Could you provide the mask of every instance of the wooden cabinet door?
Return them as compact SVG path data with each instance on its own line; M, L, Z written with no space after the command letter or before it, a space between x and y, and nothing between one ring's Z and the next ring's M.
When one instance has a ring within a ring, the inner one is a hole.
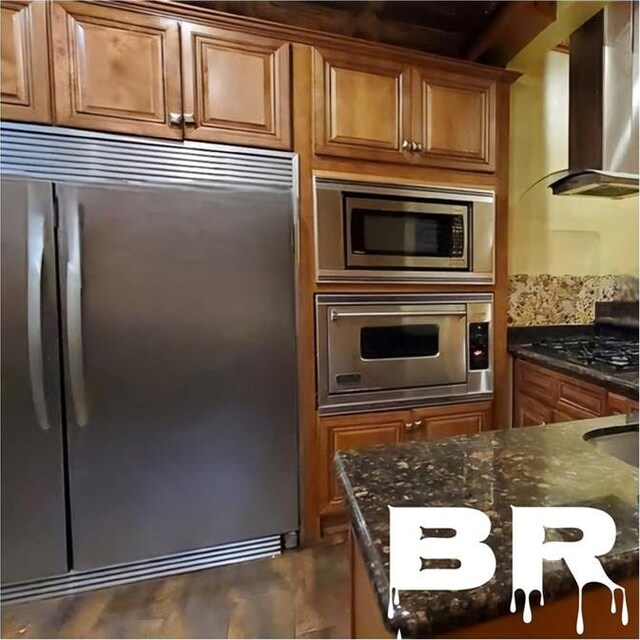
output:
M607 413L612 415L617 414L627 414L638 411L638 402L632 399L613 393L609 392L607 398L607 405L608 409Z
M131 12L109 7L80 2L55 2L51 4L54 66L54 86L57 123L77 127L169 138L182 138L182 127L171 128L170 113L180 114L182 110L181 98L179 28L176 20Z
M341 510L345 505L334 474L334 456L338 450L361 449L381 444L394 444L402 441L402 435L411 417L410 411L346 416L319 419L321 450L320 457L323 466L320 472L319 498L321 515Z
M288 149L291 145L290 56L289 44L280 40L182 22L183 94L185 118L185 138Z
M410 128L410 67L399 62L329 50L316 50L314 54L315 153L375 160L406 161L407 155L402 148Z
M571 378L560 374L558 384L558 404L565 405L567 411L571 411L571 407L575 409L574 413L578 418L582 413L587 417L595 417L607 415L607 393L605 389L578 379Z
M526 395L521 392L517 391L515 395L514 408L514 415L515 427L521 427L545 425L553 421L553 413L552 408Z
M455 74L424 68L414 68L412 79L413 139L419 143L421 150L411 155L420 163L449 168L491 172L495 170L496 104L496 84L494 80Z
M408 431L405 439L433 440L456 435L471 435L492 427L492 402L475 402L469 403L448 405L433 407L428 407L412 410L412 426Z
M49 71L47 22L47 4L40 1L6 0L0 5L1 21L1 114L3 119L48 123L51 121L50 80Z
M554 405L557 399L558 389L558 374L541 366L517 359L515 363L515 387L516 393L520 392L537 399L542 403L546 405Z

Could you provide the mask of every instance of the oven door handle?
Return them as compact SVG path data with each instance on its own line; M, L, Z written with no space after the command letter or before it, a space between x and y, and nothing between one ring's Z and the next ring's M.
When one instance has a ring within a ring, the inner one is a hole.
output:
M331 321L336 321L341 318L357 318L390 317L428 317L437 316L460 317L465 317L465 312L445 311L394 311L366 312L350 312L331 309L330 316Z

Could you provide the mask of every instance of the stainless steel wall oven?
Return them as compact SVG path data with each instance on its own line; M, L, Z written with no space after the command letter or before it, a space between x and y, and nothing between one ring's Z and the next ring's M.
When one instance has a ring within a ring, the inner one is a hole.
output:
M495 205L493 192L467 189L403 187L362 183L341 182L315 178L315 218L317 277L318 281L343 281L376 280L492 283L494 278Z
M492 294L484 294L358 295L318 295L316 299L318 399L319 412L325 414L417 405L430 401L490 398L493 390L492 323Z

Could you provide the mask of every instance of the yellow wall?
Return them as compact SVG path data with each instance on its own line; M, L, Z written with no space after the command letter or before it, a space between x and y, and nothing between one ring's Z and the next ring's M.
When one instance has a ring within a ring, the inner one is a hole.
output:
M554 50L527 61L526 73L512 86L511 108L509 274L593 275L638 274L638 211L639 201L637 197L617 201L599 198L553 196L547 186L548 180L529 189L537 181L551 172L568 168L568 78L569 56Z

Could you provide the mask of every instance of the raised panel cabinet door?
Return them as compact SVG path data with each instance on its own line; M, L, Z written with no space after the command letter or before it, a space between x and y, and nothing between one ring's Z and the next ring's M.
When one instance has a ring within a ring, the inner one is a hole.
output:
M52 6L52 28L54 65L55 119L58 124L93 129L169 138L183 138L182 127L171 125L171 113L179 116L182 111L180 72L179 28L176 20L148 15L80 2L54 2Z
M627 414L638 411L638 402L630 398L609 392L607 398L608 414Z
M414 128L413 137L419 144L419 152L411 154L417 162L449 168L491 172L495 170L496 106L496 82L492 80L415 67L412 78L412 101L414 117Z
M407 136L410 126L410 68L403 63L334 51L316 50L314 54L315 153L376 160L405 161L407 154L403 150L403 143Z
M445 437L460 435L471 435L492 427L492 402L488 401L419 408L412 411L412 425L404 439L421 440L434 440Z
M515 395L515 408L514 412L515 420L515 427L521 427L545 425L553 421L553 413L552 408L543 404L521 392L517 391Z
M395 444L401 441L403 437L403 433L410 418L410 412L393 412L389 413L346 416L331 418L321 418L319 422L321 433L323 470L320 491L320 500L321 514L343 509L344 502L334 473L334 456L338 450L361 449L383 444Z
M291 147L290 54L290 45L284 41L182 22L181 26L183 73L183 92L185 123L185 138L287 149Z
M2 1L0 6L1 50L1 114L3 119L48 123L51 121L50 87L49 64L47 53L47 6L44 1Z

